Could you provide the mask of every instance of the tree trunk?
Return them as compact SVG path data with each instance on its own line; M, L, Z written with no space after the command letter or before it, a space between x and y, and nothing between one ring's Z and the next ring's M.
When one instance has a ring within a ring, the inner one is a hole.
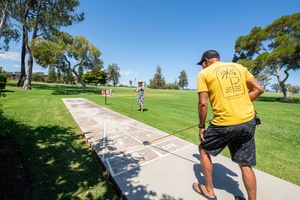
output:
M292 100L289 95L289 91L284 82L281 82L279 83L282 89L283 93L283 101L292 101Z
M76 73L72 72L76 75L77 79L77 80L82 86L82 93L86 93L86 83L83 81L82 81L81 77L79 77L78 73Z
M86 83L81 80L80 83L82 86L82 93L86 93Z
M27 74L27 78L23 86L23 89L31 90L31 84L32 74L33 64L33 60L31 52L29 48L28 49L29 54L28 61L28 67Z
M287 80L287 78L283 80L282 79L280 73L280 69L278 69L280 68L276 69L278 82L282 90L283 94L283 101L292 101L292 99L290 98L288 89L285 84L285 80Z
M26 50L26 44L28 40L28 36L27 33L28 35L27 29L24 25L23 27L22 43L21 60L21 71L20 78L17 85L18 87L22 87L24 84L24 82L26 78L25 64Z
M0 24L0 38L1 38L4 27L5 26L8 15L7 12L7 1L5 7L2 11L2 20Z
M28 79L26 78L25 80L22 88L25 89L31 89L30 85L28 83Z
M26 45L29 56L28 59L28 64L27 75L26 86L24 83L23 88L24 89L31 89L32 72L33 70L33 58L31 50L28 44L28 40L27 39ZM39 0L37 3L36 19L35 22L33 31L32 40L36 38L37 37L38 25L40 13L41 4L41 0Z
M76 65L75 68L74 66L72 70L71 70L73 74L77 77L77 82L79 82L82 86L82 93L85 93L86 91L86 83L83 81L82 80L80 76L75 69L76 69ZM67 61L69 65L70 67L70 62L68 61Z

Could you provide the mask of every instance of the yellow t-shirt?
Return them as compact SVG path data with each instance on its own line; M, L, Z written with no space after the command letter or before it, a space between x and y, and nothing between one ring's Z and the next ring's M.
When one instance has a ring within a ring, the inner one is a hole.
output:
M214 115L213 117L212 124L220 126L236 125L242 123L249 121L253 118L255 114L253 105L248 95L248 89L246 83L246 81L253 77L253 76L246 68L239 64L235 63L216 62L211 65L205 68L198 73L197 84L197 92L209 92L209 98Z

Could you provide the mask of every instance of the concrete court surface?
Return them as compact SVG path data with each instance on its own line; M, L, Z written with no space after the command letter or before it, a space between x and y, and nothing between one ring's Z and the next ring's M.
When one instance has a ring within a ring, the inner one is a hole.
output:
M143 145L143 141L151 141L169 134L91 102L81 98L64 98L63 101L82 131L86 139L108 171L111 177L122 192L124 199L135 200L151 199L164 200L183 200L206 199L192 190L192 182L205 183L202 175L197 146L193 144L173 136L163 138L154 142L150 145ZM213 174L215 191L219 200L233 200L235 195L243 196L247 198L247 194L242 181L239 167L229 159L223 156L219 155L212 158L214 170ZM300 186L288 182L255 169L257 178L258 194L258 200L300 200Z

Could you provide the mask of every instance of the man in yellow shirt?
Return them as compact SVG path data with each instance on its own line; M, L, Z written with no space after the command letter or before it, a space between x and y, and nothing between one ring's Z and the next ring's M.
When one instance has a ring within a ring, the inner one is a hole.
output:
M205 184L203 185L196 183L193 184L193 189L200 194L210 200L216 200L217 198L214 192L212 176L212 168L211 155L216 156L227 146L230 150L232 161L238 163L241 170L244 184L247 191L249 200L256 200L256 178L252 168L256 163L254 135L256 126L255 111L252 102L262 94L264 90L254 77L246 68L239 64L227 62L220 62L220 56L218 52L214 50L209 50L203 53L201 60L198 64L204 68L198 73L197 84L197 91L199 99L198 104L199 126L199 137L200 143L199 147L200 161L205 180ZM205 124L208 106L208 98L214 115L212 120L207 129L205 129Z

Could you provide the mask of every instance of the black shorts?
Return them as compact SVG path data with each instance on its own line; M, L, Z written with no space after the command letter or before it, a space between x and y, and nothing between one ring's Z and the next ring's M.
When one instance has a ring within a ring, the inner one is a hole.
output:
M214 156L218 155L227 145L229 149L231 154L231 159L235 162L243 165L252 166L256 165L256 157L254 136L256 125L255 118L248 122L236 125L228 126L217 126L212 124L205 130L204 135L205 142L202 142L199 146L204 150L210 154Z

